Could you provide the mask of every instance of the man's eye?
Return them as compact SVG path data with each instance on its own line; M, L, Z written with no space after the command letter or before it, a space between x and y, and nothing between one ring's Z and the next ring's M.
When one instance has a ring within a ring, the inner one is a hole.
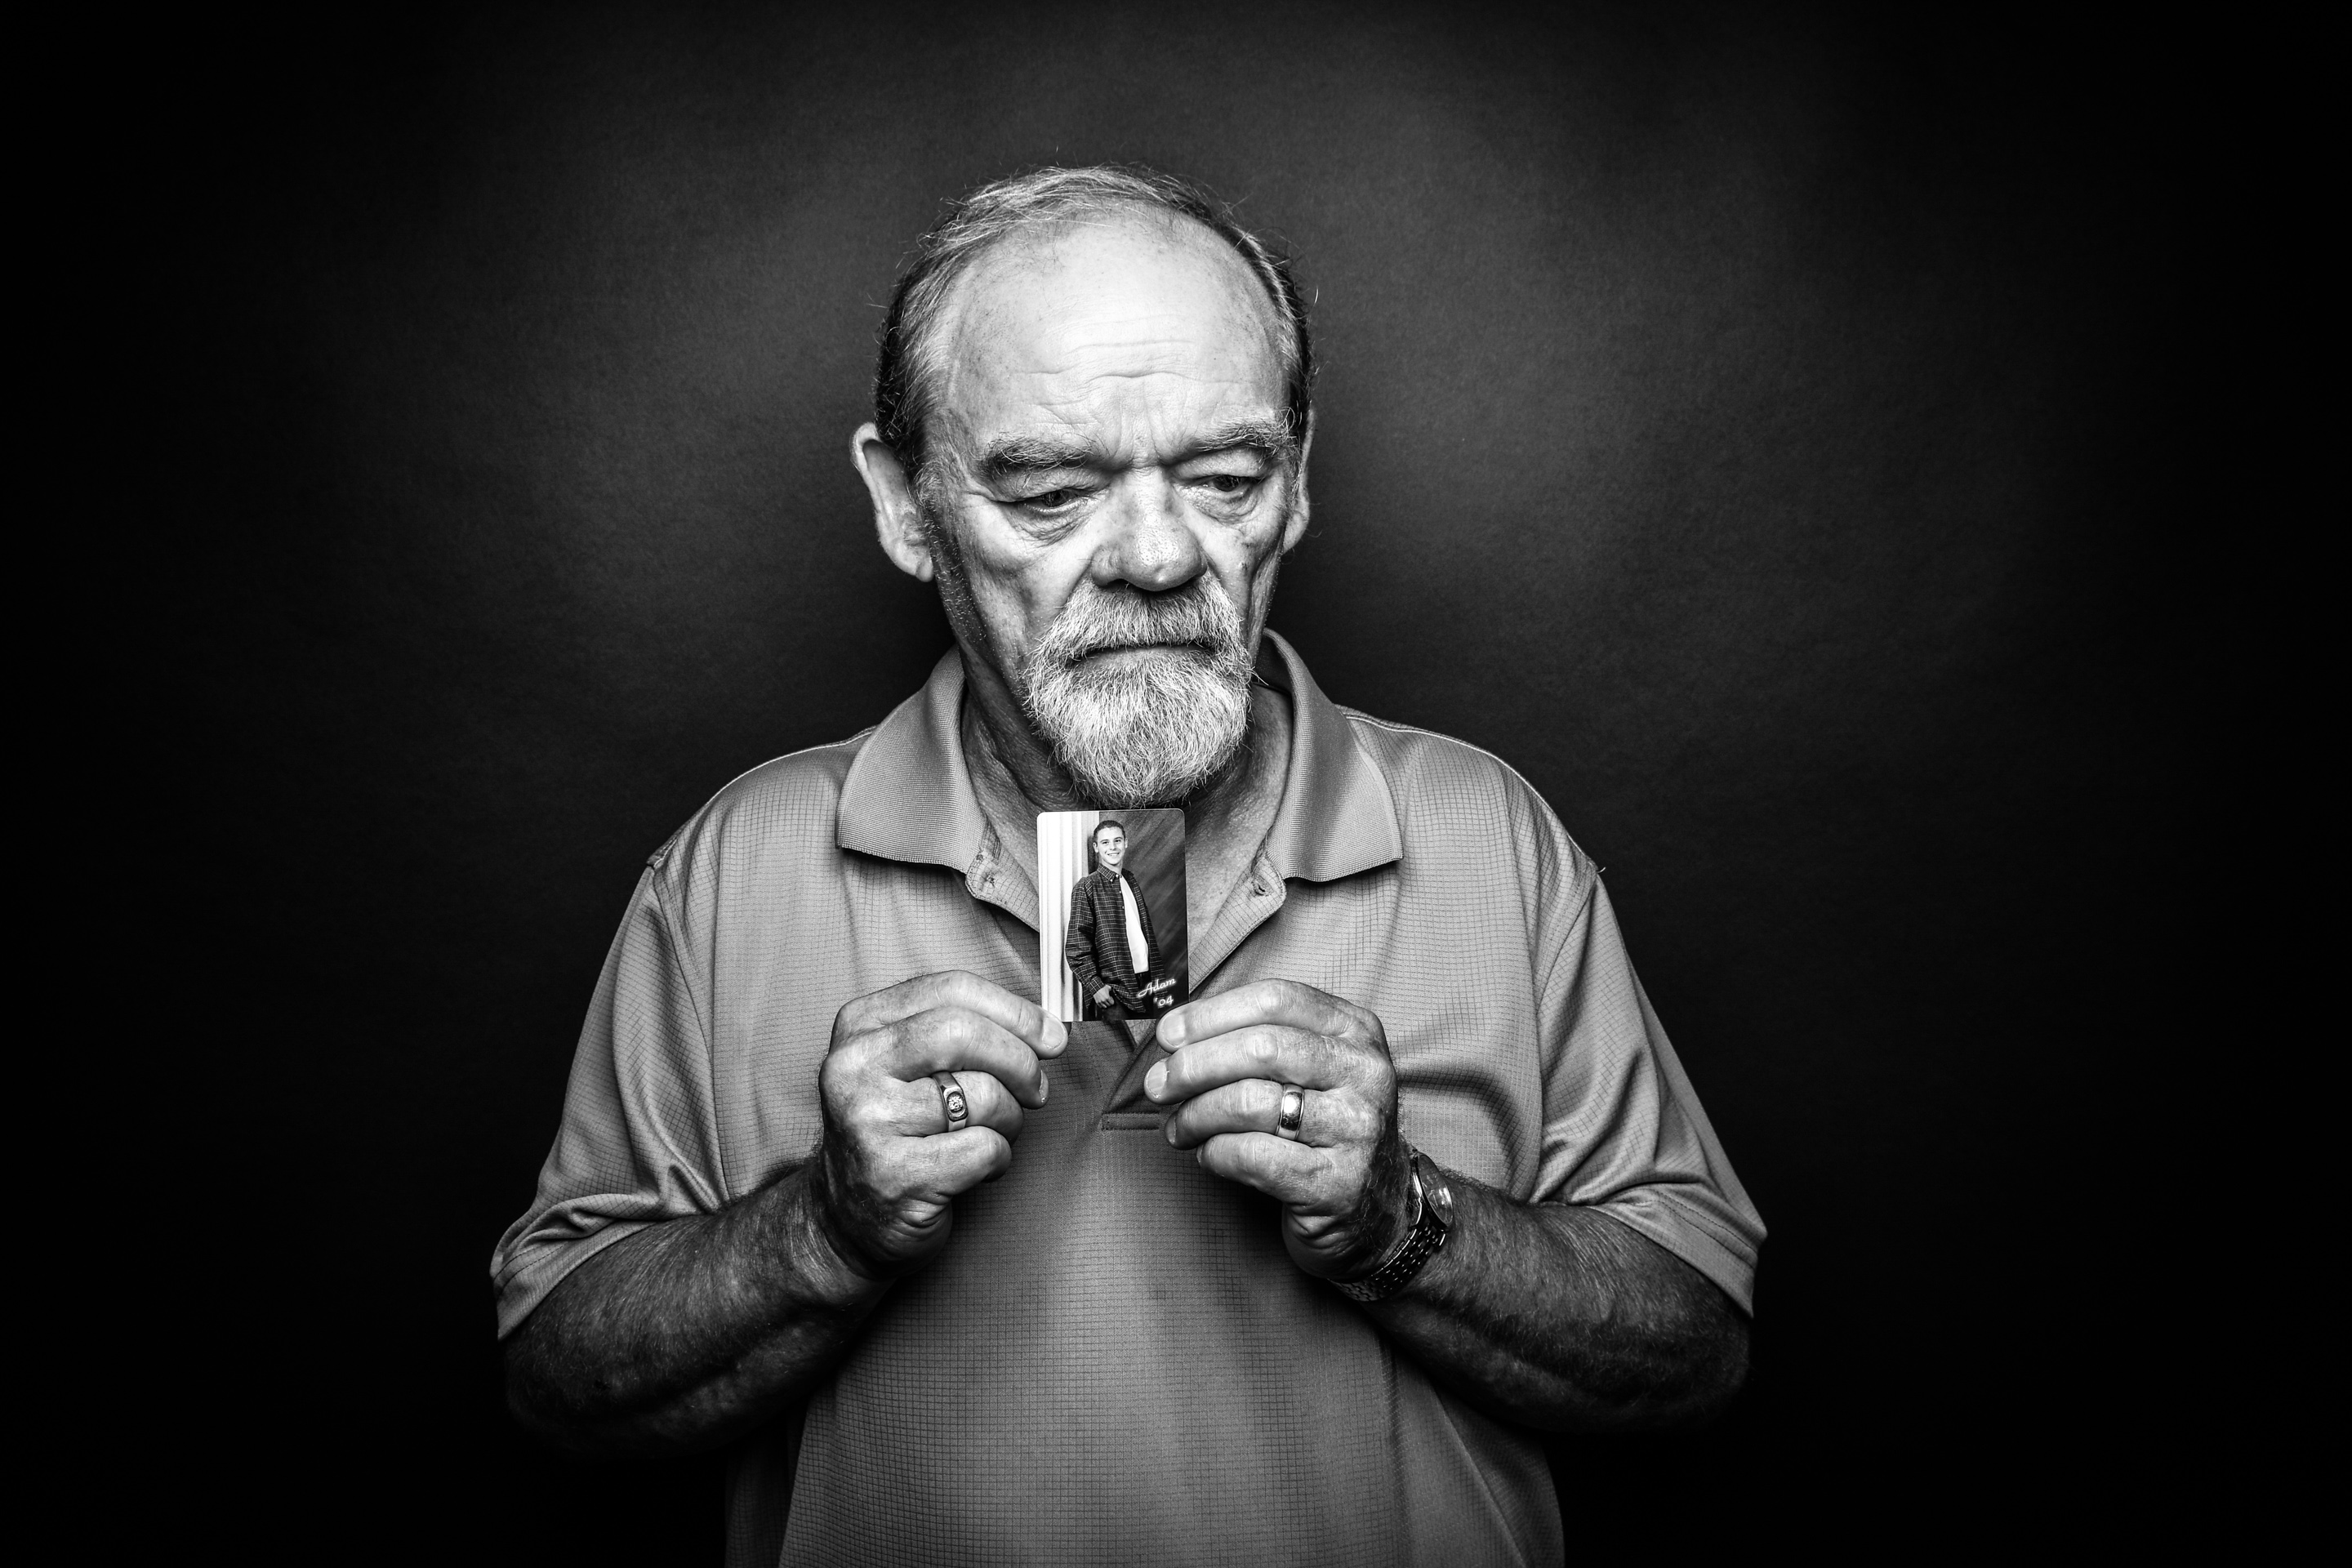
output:
M1244 495L1254 489L1259 481L1252 477L1230 474L1213 474L1205 477L1201 482L1216 495L1231 498Z
M1024 498L1021 505L1043 510L1059 510L1082 499L1085 492L1073 488L1061 488Z

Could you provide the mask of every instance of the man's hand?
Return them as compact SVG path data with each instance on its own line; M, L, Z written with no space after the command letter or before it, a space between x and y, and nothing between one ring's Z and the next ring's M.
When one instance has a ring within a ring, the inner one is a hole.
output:
M1364 1308L1382 1331L1454 1392L1498 1418L1546 1430L1605 1430L1682 1424L1718 1410L1745 1376L1748 1330L1739 1310L1696 1268L1602 1211L1570 1205L1523 1203L1457 1174L1449 1181L1456 1205L1446 1246L1401 1293ZM1397 1083L1381 1021L1368 1011L1300 983L1264 982L1184 1005L1160 1022L1158 1039L1173 1053L1147 1075L1146 1094L1171 1110L1166 1135L1211 1171L1278 1199L1287 1251L1301 1268L1327 1279L1354 1280L1373 1270L1403 1234L1410 1204L1410 1166L1396 1127ZM1276 1135L1282 1084L1306 1089L1297 1139Z
M1268 980L1183 1005L1160 1021L1157 1041L1173 1054L1147 1075L1146 1094L1157 1104L1174 1107L1165 1130L1172 1145L1197 1148L1200 1163L1220 1176L1254 1187L1282 1203L1285 1244L1298 1267L1321 1278L1349 1279L1371 1271L1402 1237L1409 1217L1410 1164L1396 1128L1397 1083L1381 1020L1360 1007L1303 984ZM1285 1083L1306 1089L1300 1130L1295 1142L1277 1135L1276 1120Z
M1066 1050L1068 1031L1029 1002L966 973L927 975L852 1001L839 1012L819 1079L825 1130L814 1157L717 1212L662 1221L605 1247L572 1272L509 1340L509 1403L526 1424L560 1442L588 1450L663 1449L719 1442L754 1427L826 1375L893 1280L937 1251L948 1239L953 1195L1006 1169L1025 1107L1044 1104L1047 1089L1039 1059ZM955 1071L968 1106L969 1124L950 1132L937 1071Z
M854 1000L838 1013L819 1079L825 1126L815 1163L814 1198L825 1233L845 1262L868 1280L894 1279L934 1254L948 1239L953 1196L1007 1170L1026 1108L1043 1106L1048 1089L1039 1058L1059 1056L1067 1047L1068 1031L1034 1005L966 972L923 976ZM970 1106L970 1125L950 1132L940 1088L930 1074L955 1071Z

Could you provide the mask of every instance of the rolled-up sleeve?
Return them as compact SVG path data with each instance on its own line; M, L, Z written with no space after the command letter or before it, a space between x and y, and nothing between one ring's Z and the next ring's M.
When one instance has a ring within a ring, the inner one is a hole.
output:
M574 1057L560 1130L541 1173L532 1206L501 1237L491 1260L499 1334L511 1333L564 1277L599 1251L655 1222L717 1210L726 1188L713 1106L708 1011L688 980L689 969L665 903L660 869L647 869L607 956Z
M1554 952L1538 997L1544 1054L1544 1132L1536 1200L1595 1207L1659 1244L1706 1275L1745 1310L1752 1310L1755 1268L1765 1231L1759 1214L1737 1179L1633 967L1605 889L1593 876Z

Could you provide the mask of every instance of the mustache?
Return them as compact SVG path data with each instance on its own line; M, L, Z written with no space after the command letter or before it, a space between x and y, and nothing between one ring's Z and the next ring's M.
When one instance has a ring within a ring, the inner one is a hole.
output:
M1096 590L1070 602L1048 626L1032 653L1033 668L1068 668L1093 655L1125 648L1157 646L1189 647L1223 659L1239 655L1244 636L1240 615L1220 583L1205 576L1186 588L1159 595Z

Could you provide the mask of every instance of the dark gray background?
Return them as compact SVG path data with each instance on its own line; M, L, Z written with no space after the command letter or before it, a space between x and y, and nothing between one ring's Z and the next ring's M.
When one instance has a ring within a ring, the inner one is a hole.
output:
M2204 690L2165 634L2211 607L2173 543L2200 504L2175 379L2188 336L2179 149L2197 120L2151 43L2059 15L1668 7L1363 8L357 9L299 30L212 25L191 37L144 161L169 193L144 240L157 355L141 365L166 490L169 689L187 704L184 805L208 863L184 910L200 1043L174 1079L211 1108L189 1152L223 1205L186 1273L227 1323L188 1394L240 1417L207 1432L227 1517L261 1536L334 1518L367 1546L578 1563L708 1560L719 1528L711 1461L593 1471L542 1452L503 1419L485 1262L530 1194L594 973L644 856L721 783L770 755L858 731L917 685L947 638L932 597L882 560L847 454L894 267L946 195L1026 164L1138 157L1208 180L1297 251L1323 361L1313 534L1289 563L1275 617L1339 700L1476 742L1519 766L1603 864L1646 983L1769 1225L1752 1388L1723 1425L1697 1437L1561 1447L1564 1502L1578 1551L1734 1532L1801 1545L1861 1531L1864 1507L1898 1502L1929 1538L2071 1500L2150 1429L2122 1398L2137 1344L2143 1086L2189 984L2167 961L2180 743Z

